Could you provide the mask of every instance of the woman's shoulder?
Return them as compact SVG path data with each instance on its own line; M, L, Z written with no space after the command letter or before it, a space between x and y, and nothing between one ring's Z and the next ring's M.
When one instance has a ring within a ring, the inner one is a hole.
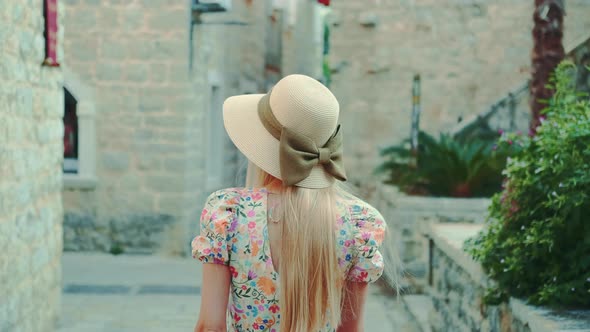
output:
M349 210L352 217L361 218L368 216L381 216L380 212L374 207L363 199L357 197L350 194L345 194L339 202Z
M233 187L218 190L210 194L207 200L207 204L216 204L233 205L237 205L243 200L259 200L263 198L266 193L266 189L264 188Z
M341 201L348 211L352 223L356 226L360 228L378 228L385 227L385 222L383 217L377 209L367 202L357 197L350 195L348 195Z

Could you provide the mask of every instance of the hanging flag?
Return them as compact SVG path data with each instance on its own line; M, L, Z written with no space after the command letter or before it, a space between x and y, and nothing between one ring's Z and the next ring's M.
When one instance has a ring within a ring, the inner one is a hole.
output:
M59 66L57 59L57 47L58 25L58 19L57 0L44 0L44 7L45 29L44 35L45 39L45 58L42 65L51 66Z
M330 0L318 0L318 4L319 3L323 5L328 6L330 5Z

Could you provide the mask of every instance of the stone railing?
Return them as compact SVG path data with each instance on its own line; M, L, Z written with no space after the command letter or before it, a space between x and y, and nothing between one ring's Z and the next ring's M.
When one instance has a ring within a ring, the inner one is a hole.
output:
M486 288L492 285L479 264L471 259L462 249L462 245L466 239L473 236L482 229L482 225L456 223L452 224L431 224L425 233L429 246L428 286L424 289L432 302L431 310L428 314L428 323L426 328L435 331L483 331L546 332L553 331L590 332L590 311L563 311L559 312L540 307L529 306L520 300L512 298L506 303L499 305L487 305L482 301ZM418 310L409 310L414 313Z
M482 112L464 120L451 129L451 134L455 136L467 136L481 130L489 130L496 131L501 129L507 131L514 132L518 131L527 132L530 120L529 95L529 83L528 81L517 87L495 102L486 110ZM583 67L590 65L590 37L587 38L576 42L574 47L570 47L567 52L566 59L571 61L579 67L576 79L576 89L583 92L590 92L590 72Z
M421 292L426 283L426 274L428 258L428 243L424 240L423 234L432 221L451 223L457 222L482 224L491 200L478 198L467 199L408 196L397 191L395 187L386 185L378 187L371 201L381 212L387 222L392 235L388 245L396 246L395 250L399 255L409 276L404 287L409 287L409 292Z

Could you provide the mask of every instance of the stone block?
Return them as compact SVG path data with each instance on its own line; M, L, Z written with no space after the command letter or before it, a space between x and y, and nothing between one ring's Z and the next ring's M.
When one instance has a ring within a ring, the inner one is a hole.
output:
M32 114L33 109L33 105L32 88L17 88L15 96L15 112L27 116Z
M108 251L111 246L111 241L109 237L109 227L98 223L96 217L88 213L76 213L68 212L64 214L64 250L71 251L89 250Z
M125 66L126 75L125 79L131 82L135 82L139 83L146 82L148 79L149 69L149 65L145 64L129 64Z
M116 37L111 37L111 38L103 40L100 50L101 58L107 60L123 60L127 57L128 53L125 45L121 41L113 39Z
M184 180L183 175L179 174L177 175L157 175L147 176L145 180L145 184L147 189L155 191L161 193L182 193L185 189L184 184Z
M166 230L174 225L176 220L173 216L164 214L151 213L146 215L131 215L126 217L113 219L110 221L110 225L113 242L121 246L125 249L140 249L152 251L159 246Z
M184 116L174 115L170 115L166 116L162 116L158 117L154 116L146 117L145 120L145 125L150 128L173 128L180 129L185 127L186 121L185 123L186 118Z
M177 213L186 209L187 205L186 199L186 195L182 194L163 194L158 199L158 206L160 211L167 213Z
M187 61L187 77L188 75L188 61L184 59L186 59L186 55L188 51L187 41L178 38L172 39L165 39L155 40L152 45L153 51L150 58L160 60L164 60L177 59L177 61Z
M41 144L46 144L58 140L63 137L63 120L55 120L51 121L47 121L36 126L36 135L37 141Z
M17 216L15 222L17 235L23 242L27 243L31 243L36 240L40 239L43 234L43 227L39 227L37 219L32 209L28 209L27 211Z
M142 29L145 25L145 13L141 10L136 9L138 8L124 8L120 10L121 22L121 26L123 30L131 32L135 32Z
M154 58L155 46L156 42L152 39L147 38L143 37L139 37L129 40L128 39L127 47L128 53L130 58L140 60L153 60Z
M167 158L164 162L164 169L165 169L170 172L178 174L183 174L183 173L187 168L186 159L182 158Z
M102 156L102 165L105 169L113 171L126 171L129 167L129 154L122 152L104 152Z
M122 76L122 66L117 63L98 63L96 67L96 76L98 80L107 81L117 81L121 80Z
M67 18L68 29L74 31L85 31L94 30L97 26L97 13L101 12L94 9L86 9L78 8L74 11L68 13Z
M170 79L175 81L178 82L188 81L190 72L189 69L188 63L178 63L176 64L170 64L169 67L169 75Z
M98 23L101 28L107 30L118 30L120 26L119 10L115 8L103 7L97 11L98 15Z
M171 142L179 142L184 141L188 137L184 131L180 130L163 130L165 131L160 131L158 135L157 134L158 138L164 141Z
M185 29L186 25L186 21L188 18L188 6L184 9L171 9L169 10L165 9L157 11L153 11L150 16L147 24L150 30L154 31L169 30L179 30L181 31ZM149 7L153 7L150 4Z
M164 90L160 88L151 88L147 89L142 89L142 90L139 96L139 112L162 112L167 108L168 104L168 96Z
M71 47L66 47L69 56L67 57L72 59L71 60L70 66L74 64L82 63L86 64L84 66L85 70L76 70L80 75L86 72L88 66L87 62L95 61L99 58L98 55L99 48L98 45L98 34L89 33L89 34L77 36L73 36L70 38L75 38L76 42L71 44ZM69 25L67 29L70 29Z
M150 81L162 83L164 83L168 81L168 69L166 64L162 63L154 63L156 64L151 64L150 73Z
M42 245L43 246L40 246L32 252L31 261L31 269L32 273L36 274L37 273L41 270L49 263L50 259L49 253L48 251L49 249Z

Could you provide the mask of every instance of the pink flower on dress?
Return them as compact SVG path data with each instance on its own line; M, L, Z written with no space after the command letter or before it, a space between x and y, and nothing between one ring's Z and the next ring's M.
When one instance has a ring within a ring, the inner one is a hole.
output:
M368 241L369 240L371 236L370 233L366 232L365 231L362 235L362 239L365 241Z
M254 217L256 214L254 210L250 210L247 214L248 217Z
M258 193L256 193L251 196L254 201L257 201L263 198L262 194Z
M254 222L249 222L248 224L248 228L253 229L256 227L256 223Z
M251 269L248 273L248 277L247 275L248 280L252 280L258 277L258 275L253 271Z

